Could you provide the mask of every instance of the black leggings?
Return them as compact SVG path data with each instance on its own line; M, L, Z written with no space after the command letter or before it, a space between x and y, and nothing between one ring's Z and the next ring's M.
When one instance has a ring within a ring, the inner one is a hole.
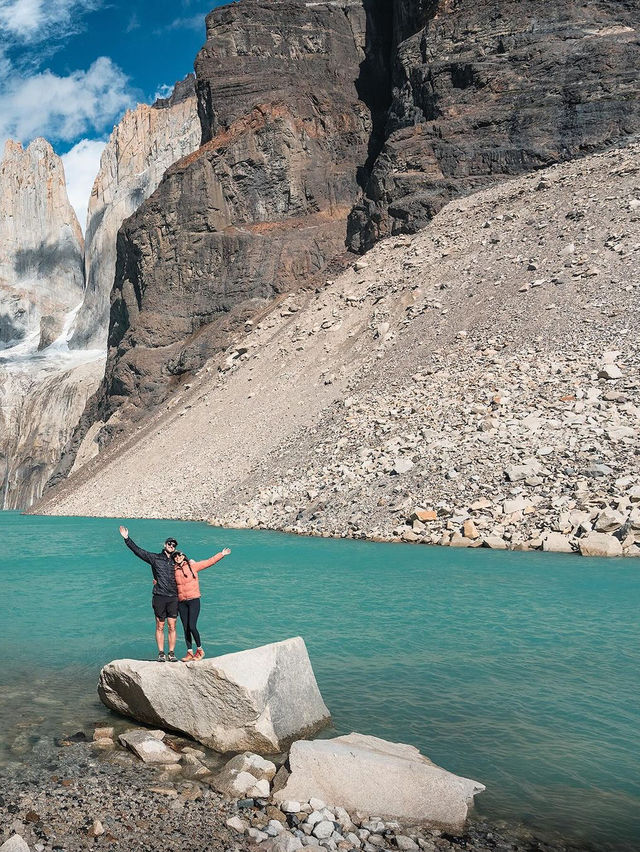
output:
M181 620L184 629L186 645L189 649L192 644L192 636L195 641L198 648L201 647L201 638L196 626L198 617L200 612L200 598L196 598L190 600L180 601L178 607Z

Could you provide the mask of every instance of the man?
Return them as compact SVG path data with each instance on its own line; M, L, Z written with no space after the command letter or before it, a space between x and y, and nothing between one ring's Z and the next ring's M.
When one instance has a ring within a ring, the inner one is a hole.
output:
M175 568L172 556L177 545L176 538L167 538L161 553L151 553L142 549L133 542L126 527L120 525L119 530L125 541L126 546L137 556L151 566L154 581L152 601L156 622L156 638L158 650L158 662L178 662L174 652L176 643L176 622L178 614L178 593L175 578ZM168 623L168 638L169 652L167 657L164 651L164 633L165 619Z

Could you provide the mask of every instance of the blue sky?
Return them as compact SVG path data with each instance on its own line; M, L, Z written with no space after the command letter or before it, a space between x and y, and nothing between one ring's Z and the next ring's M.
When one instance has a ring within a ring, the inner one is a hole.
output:
M63 157L70 196L84 227L84 209L98 166L101 150L112 129L126 109L140 102L150 102L193 69L193 61L205 38L204 16L213 8L225 4L227 0L92 0L0 0L0 153L7 138L17 139L26 145L36 136L44 136Z

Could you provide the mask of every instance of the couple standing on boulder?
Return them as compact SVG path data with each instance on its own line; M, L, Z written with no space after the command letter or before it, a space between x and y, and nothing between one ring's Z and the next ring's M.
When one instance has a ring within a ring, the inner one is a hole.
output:
M173 538L167 538L161 553L151 553L137 546L130 537L126 527L120 525L119 530L128 548L137 556L151 566L154 580L152 601L156 622L156 639L159 653L158 662L178 662L175 655L176 633L176 620L179 612L184 629L187 652L182 662L202 659L205 655L197 625L197 621L200 611L200 594L198 572L209 567L231 553L229 548L224 549L209 559L201 561L190 560L181 552L176 550L177 540ZM168 624L168 637L169 653L165 656L164 645L164 632L165 620ZM196 653L192 651L193 639L196 644Z

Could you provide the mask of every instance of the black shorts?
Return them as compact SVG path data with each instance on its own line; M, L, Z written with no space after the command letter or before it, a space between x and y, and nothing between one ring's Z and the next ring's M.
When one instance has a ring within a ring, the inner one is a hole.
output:
M176 619L178 615L178 597L160 595L152 595L152 605L156 618L164 622L168 618Z

